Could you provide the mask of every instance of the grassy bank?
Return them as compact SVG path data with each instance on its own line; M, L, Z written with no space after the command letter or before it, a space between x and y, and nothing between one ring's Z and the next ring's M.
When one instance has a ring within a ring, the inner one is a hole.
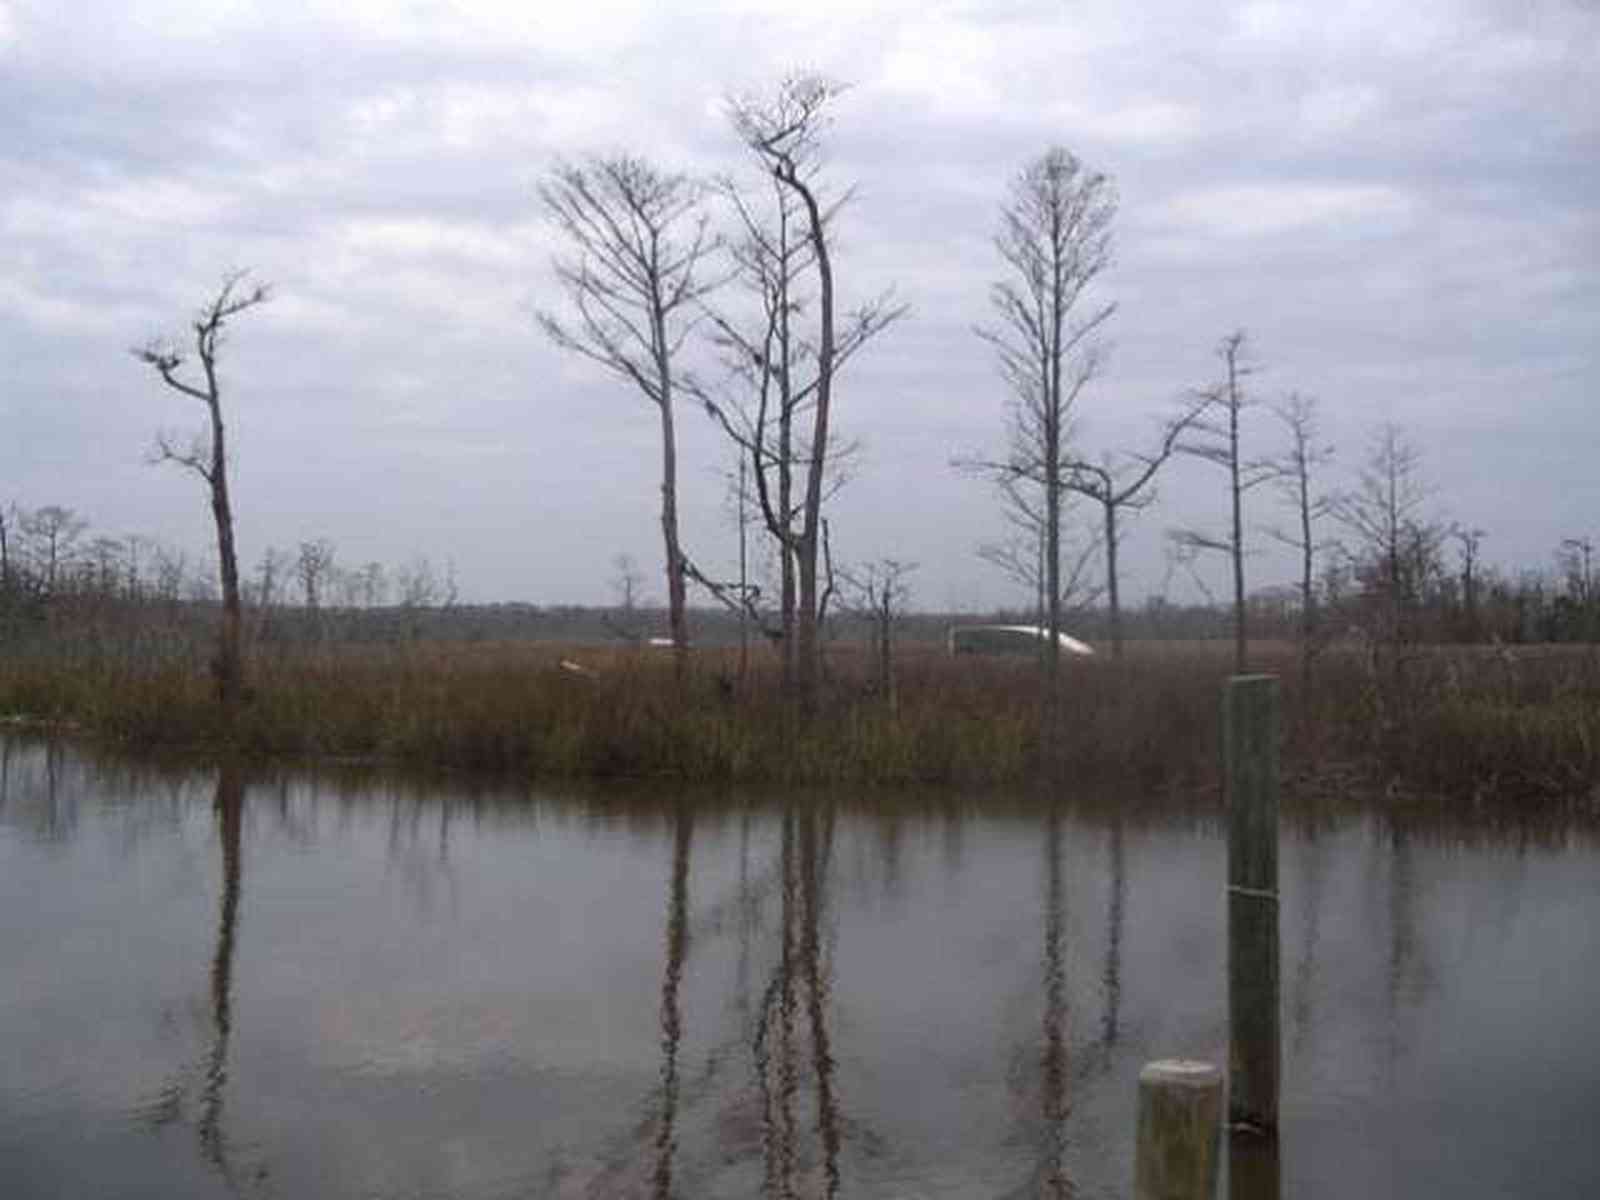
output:
M422 645L330 647L257 655L250 664L251 698L232 730L222 725L203 665L183 659L35 652L0 659L0 712L73 723L95 735L145 747L235 747L249 754L282 758L370 759L552 778L658 777L737 782L1019 784L1059 773L1069 780L1146 787L1215 782L1219 691L1229 665L1222 648L1208 643L1137 645L1123 664L1101 659L1071 662L1056 721L1047 729L1037 676L1026 661L944 656L931 646L910 646L901 656L894 704L872 685L868 660L849 647L833 650L825 698L814 716L802 721L782 701L774 668L763 655L740 681L733 652L699 651L681 684L667 655L631 649L520 644ZM1389 662L1349 653L1326 656L1309 691L1301 687L1290 647L1263 646L1256 664L1284 679L1285 768L1292 776L1351 775L1435 794L1590 802L1600 779L1600 666L1587 651L1522 654L1427 651Z

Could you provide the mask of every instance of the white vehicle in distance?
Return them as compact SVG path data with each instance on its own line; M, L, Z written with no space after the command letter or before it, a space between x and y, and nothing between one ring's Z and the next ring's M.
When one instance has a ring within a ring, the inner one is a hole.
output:
M947 644L949 654L1028 655L1037 654L1049 636L1048 630L1039 626L1017 625L974 625L953 627L948 631ZM1088 657L1096 652L1089 645L1064 633L1059 633L1058 640L1062 653Z

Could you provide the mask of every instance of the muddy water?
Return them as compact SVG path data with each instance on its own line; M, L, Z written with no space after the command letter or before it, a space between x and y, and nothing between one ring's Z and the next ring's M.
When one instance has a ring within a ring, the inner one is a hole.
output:
M522 794L445 784L130 767L11 740L0 751L0 1196L659 1197L921 1197L1126 1196L1131 1190L1135 1076L1155 1056L1224 1057L1223 830L1201 805L1079 796L1053 809L1007 797L713 796L651 791ZM1281 847L1284 1104L1280 1161L1237 1171L1237 1196L1570 1196L1600 1194L1600 838L1566 824L1390 816L1353 805L1286 823Z

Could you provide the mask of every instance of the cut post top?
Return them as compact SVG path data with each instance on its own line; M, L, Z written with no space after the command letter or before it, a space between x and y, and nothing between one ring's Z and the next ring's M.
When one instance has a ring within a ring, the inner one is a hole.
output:
M1139 1078L1140 1084L1174 1085L1201 1088L1213 1086L1222 1083L1223 1074L1220 1067L1207 1061L1188 1059L1165 1059L1152 1061L1144 1066L1140 1072Z

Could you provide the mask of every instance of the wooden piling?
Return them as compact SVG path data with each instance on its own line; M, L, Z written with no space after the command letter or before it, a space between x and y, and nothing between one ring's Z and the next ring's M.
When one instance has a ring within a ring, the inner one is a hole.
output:
M1278 886L1278 688L1275 676L1235 676L1226 683L1224 714L1224 752L1229 821L1228 884L1228 981L1230 1030L1229 1123L1233 1129L1275 1138L1278 1125L1280 1060Z
M1212 1063L1188 1060L1160 1060L1146 1064L1139 1077L1137 1142L1134 1200L1212 1200L1216 1196L1224 1073Z

